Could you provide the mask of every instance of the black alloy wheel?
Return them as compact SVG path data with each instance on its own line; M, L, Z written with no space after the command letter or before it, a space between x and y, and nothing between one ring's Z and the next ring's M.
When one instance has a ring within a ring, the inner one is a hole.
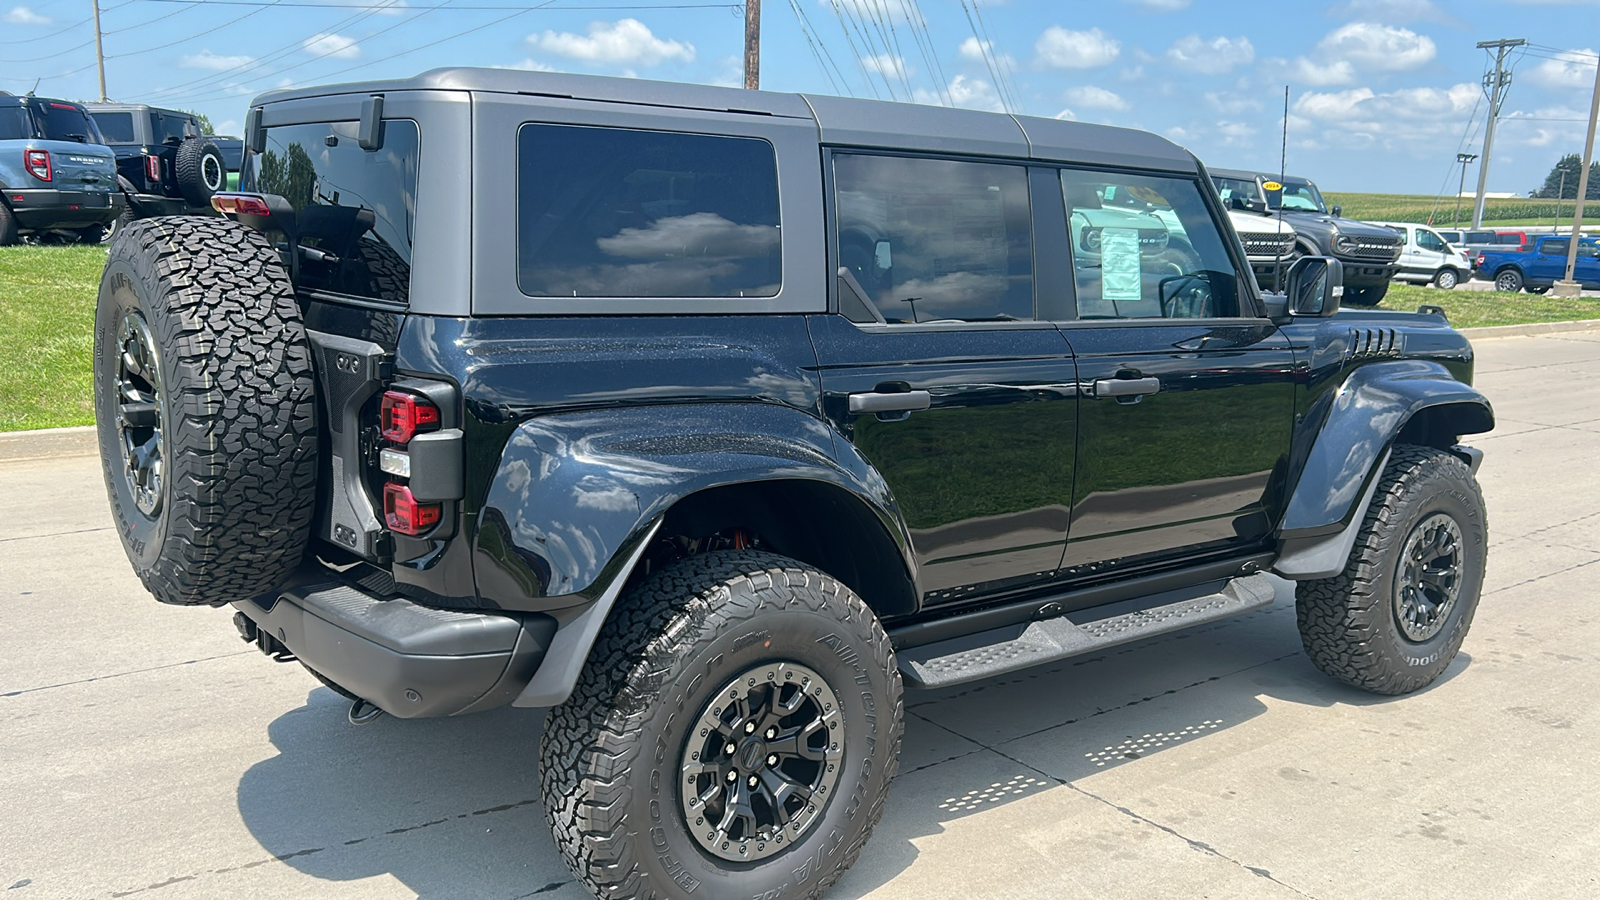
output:
M1462 534L1459 524L1448 514L1436 513L1418 524L1406 539L1399 563L1400 569L1395 580L1393 605L1396 621L1404 638L1415 643L1422 643L1432 638L1443 628L1459 596L1462 579Z
M164 449L162 431L163 393L159 352L143 313L134 308L128 308L118 329L120 354L112 371L112 383L108 388L116 402L115 423L122 451L122 474L137 509L147 517L153 518L159 514L163 499Z
M814 670L792 661L759 665L735 677L708 701L684 748L681 764L680 804L688 832L705 852L735 862L764 859L792 845L818 821L818 808L836 791L844 749L843 719L837 695L824 678Z

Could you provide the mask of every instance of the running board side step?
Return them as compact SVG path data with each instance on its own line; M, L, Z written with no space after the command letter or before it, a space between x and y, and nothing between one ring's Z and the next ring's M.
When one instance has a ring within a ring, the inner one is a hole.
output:
M1193 596L1193 592L1174 592L1068 613L1061 616L998 628L901 651L898 657L901 674L910 685L925 688L944 687L1011 672L1210 622L1271 605L1276 595L1273 583L1264 573L1232 578L1214 593Z

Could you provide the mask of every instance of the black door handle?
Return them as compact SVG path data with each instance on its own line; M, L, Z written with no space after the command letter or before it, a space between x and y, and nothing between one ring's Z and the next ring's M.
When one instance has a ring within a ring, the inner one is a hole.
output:
M850 394L848 398L848 411L853 414L867 414L887 412L909 412L929 409L931 405L931 394L925 390L913 390L902 392L866 392Z
M1093 397L1129 397L1156 394L1160 389L1160 380L1156 376L1136 379L1103 379L1093 382Z

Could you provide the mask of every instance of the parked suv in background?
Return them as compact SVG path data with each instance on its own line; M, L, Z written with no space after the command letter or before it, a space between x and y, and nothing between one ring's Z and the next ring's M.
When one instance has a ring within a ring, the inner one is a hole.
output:
M1446 241L1442 235L1427 226L1411 223L1369 222L1400 234L1404 240L1399 269L1393 280L1426 284L1431 283L1442 289L1452 289L1472 275L1472 259L1465 251L1457 249Z
M1279 177L1265 173L1224 169L1210 169L1218 189L1252 203L1259 201L1265 209L1257 215L1277 217L1280 205L1284 220L1297 232L1297 255L1326 255L1340 260L1343 265L1345 284L1344 302L1357 306L1374 306L1384 297L1391 279L1399 269L1401 240L1393 231L1340 216L1340 208L1328 209L1315 183L1297 176L1284 177L1279 189L1269 189L1267 185L1278 185Z
M210 204L210 195L225 188L227 171L225 159L215 144L201 135L198 119L190 113L137 104L91 103L83 104L94 118L109 147L116 153L120 183L128 201L123 223L139 218L167 215L216 215Z
M1340 263L1308 256L1286 273L1286 294L1263 295L1202 164L1157 135L1099 125L918 105L506 70L450 69L401 80L268 93L250 109L242 190L213 198L229 218L164 217L131 224L111 245L96 312L95 386L102 464L116 530L143 584L166 604L233 605L240 636L351 699L350 720L451 716L508 706L549 710L537 755L544 808L562 859L600 897L818 898L862 852L898 768L906 684L937 688L1022 670L1270 605L1278 589L1267 570L1296 581L1300 640L1324 673L1367 690L1398 695L1431 684L1454 659L1478 603L1488 542L1475 451L1458 441L1494 427L1489 402L1471 386L1473 348L1437 313L1339 311ZM1126 191L1147 208L1106 208ZM473 765L470 747L436 765Z
M122 213L124 200L117 189L115 159L81 105L69 102L0 92L0 246L16 244L22 234L58 232L86 240L99 241L105 225Z

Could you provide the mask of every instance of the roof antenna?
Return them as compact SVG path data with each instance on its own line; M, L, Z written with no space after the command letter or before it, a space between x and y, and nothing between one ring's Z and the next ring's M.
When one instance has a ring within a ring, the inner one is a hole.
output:
M1280 160L1280 177L1278 182L1280 186L1280 193L1278 213L1278 232L1281 236L1284 227L1283 212L1284 208L1282 191L1284 179L1286 175L1286 154L1290 88L1286 83L1284 95L1284 106ZM1275 293L1282 292L1284 275L1283 268L1280 264L1276 267L1275 286Z
M26 96L31 98L35 96L37 88L43 77L37 77L33 86L28 92Z

